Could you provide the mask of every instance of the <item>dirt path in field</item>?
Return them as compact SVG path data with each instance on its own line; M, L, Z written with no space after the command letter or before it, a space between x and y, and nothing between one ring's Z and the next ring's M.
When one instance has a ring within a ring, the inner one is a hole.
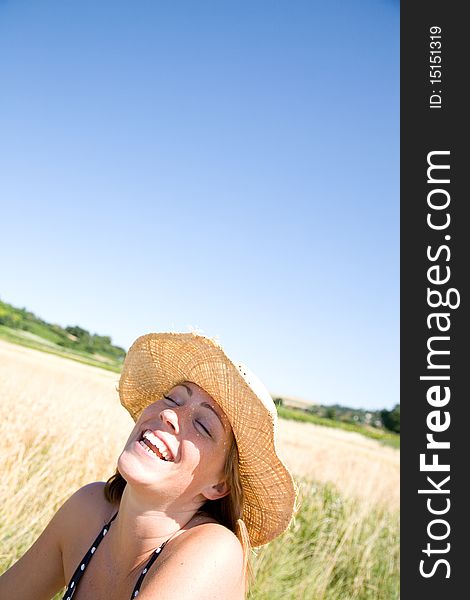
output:
M75 415L76 422L101 423L103 419L112 424L112 435L108 432L113 447L110 451L117 453L127 438L133 423L125 410L120 406L116 389L120 375L62 358L8 343L0 339L0 416L3 428L14 427L18 433L18 423L25 435L34 428L70 428L70 414ZM294 474L312 477L322 482L331 481L344 493L372 502L381 502L391 508L397 508L399 504L399 452L356 433L310 424L281 420L279 424L279 450ZM95 440L97 432L91 430L92 426L87 425L87 434Z

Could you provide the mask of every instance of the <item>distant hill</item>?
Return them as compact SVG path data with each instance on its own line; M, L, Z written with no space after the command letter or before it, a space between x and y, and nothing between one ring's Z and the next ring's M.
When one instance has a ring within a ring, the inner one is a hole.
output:
M310 402L304 399L284 396L274 397L276 404L289 408L298 409L322 418L326 418L351 423L360 423L377 427L382 427L381 411L377 410L357 409L336 404L334 405L324 405Z
M370 427L379 429L384 428L397 434L400 434L400 404L398 404L390 411L385 409L377 410L357 409L336 404L334 405L325 405L309 403L302 399L283 396L284 397L273 397L280 413L287 418L297 418L300 420L308 420L322 424L333 424L349 426Z
M48 352L77 360L114 371L120 371L126 352L123 348L112 344L111 337L89 332L77 325L64 327L46 322L25 308L18 308L0 300L0 337L9 341Z

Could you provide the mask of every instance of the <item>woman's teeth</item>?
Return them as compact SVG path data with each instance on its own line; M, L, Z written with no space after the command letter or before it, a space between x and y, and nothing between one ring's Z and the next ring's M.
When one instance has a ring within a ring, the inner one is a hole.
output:
M139 443L152 457L157 458L162 458L154 452L144 441L139 441Z
M153 434L150 430L146 430L143 434L143 440L140 441L141 446L147 450L150 455L154 457L159 458L165 461L172 461L173 459L171 455L163 442Z

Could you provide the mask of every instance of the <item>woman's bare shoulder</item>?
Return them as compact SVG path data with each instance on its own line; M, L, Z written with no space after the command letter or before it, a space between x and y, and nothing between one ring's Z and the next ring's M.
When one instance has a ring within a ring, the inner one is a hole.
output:
M96 512L105 514L109 512L113 505L107 501L104 494L105 482L100 481L87 484L80 488L74 493L69 498L64 504L62 508L70 513L77 513L77 516L84 515L89 512L96 513Z
M178 598L182 600L190 599L237 600L244 598L244 559L242 546L235 534L225 527L213 521L209 521L189 529L173 539L164 550L160 558L161 562L153 572L149 572L149 580L139 595L144 600L156 598L167 600Z
M88 538L88 530L94 531L108 521L117 509L117 505L112 505L105 497L104 492L105 482L93 482L82 487L72 494L66 502L62 505L57 514L60 515L60 537L62 541L70 539L77 539L76 536L82 533Z
M2 577L0 583L0 594L1 598L30 599L34 589L34 597L39 599L52 597L65 583L66 563L75 564L81 557L77 557L71 554L72 550L77 552L77 540L84 547L90 532L89 528L94 529L96 522L100 522L111 509L111 505L106 501L103 490L104 484L96 483L82 487L76 492L60 507L39 537L27 552ZM72 539L74 544L69 544Z
M208 546L213 543L215 549L225 548L223 549L233 555L238 555L243 556L243 552L241 544L239 540L233 532L213 519L207 519L185 531L174 540L175 551L181 549L183 552L183 549L198 545L203 546Z

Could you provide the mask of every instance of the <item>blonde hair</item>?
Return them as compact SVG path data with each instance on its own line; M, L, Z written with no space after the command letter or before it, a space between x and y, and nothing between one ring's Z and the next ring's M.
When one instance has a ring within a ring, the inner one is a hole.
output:
M249 558L251 547L248 531L242 518L244 499L244 494L239 471L239 456L236 442L233 435L224 468L224 476L230 490L226 496L217 500L208 500L199 508L199 513L205 513L230 530L236 535L240 542L243 550L243 576L245 583L245 590L247 594L251 572L249 564ZM107 481L104 488L105 499L112 503L119 503L127 483L116 467L116 471Z

